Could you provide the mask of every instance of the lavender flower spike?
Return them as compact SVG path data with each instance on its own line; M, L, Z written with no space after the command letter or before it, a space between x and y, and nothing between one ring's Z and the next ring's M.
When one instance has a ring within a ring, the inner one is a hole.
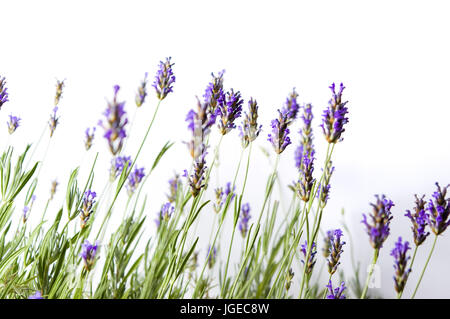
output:
M145 175L143 166L142 168L135 168L133 172L128 176L128 181L127 188L129 196L131 196L135 191L139 185Z
M336 93L335 88L334 82L329 88L331 89L332 93L332 97L328 103L328 107L323 114L323 118L321 126L326 139L330 143L336 143L342 140L341 135L345 131L344 126L348 121L346 114L348 113L348 109L346 105L348 101L342 103L342 93L345 88L343 84L340 84L340 88L338 93Z
M420 199L417 195L415 195L416 199L416 205L414 209L414 214L407 210L405 216L411 220L412 224L411 228L413 233L414 241L415 245L418 246L422 244L430 233L425 231L427 225L428 215L425 210L425 206L426 202L423 200L425 196L424 194Z
M154 82L152 86L156 89L157 98L161 101L171 92L173 92L173 88L172 86L175 81L175 77L173 74L172 66L175 64L171 62L171 57L167 57L165 62L160 61L159 68L155 77Z
M106 118L105 123L99 120L99 125L105 129L104 137L107 139L111 153L115 155L120 152L122 148L124 140L126 136L125 127L128 122L128 120L125 116L126 113L124 108L125 102L117 102L117 96L120 89L119 85L114 85L114 97L112 102L108 102L107 108L103 114Z
M243 204L241 209L242 213L240 217L239 228L240 231L243 238L245 238L248 232L248 224L251 217L250 212L250 207L249 203L245 203L247 204Z
M192 175L188 178L188 182L190 186L190 190L193 197L195 197L199 194L201 189L205 186L204 181L205 177L204 175L206 171L206 162L205 158L207 153L206 151L206 147L203 143L202 146L202 151L200 156L195 160L194 165L194 171Z
M432 197L434 198L434 202L431 198L426 208L429 213L428 218L428 222L430 227L434 234L439 235L443 233L447 228L450 224L450 220L448 220L450 213L450 198L446 198L447 194L447 190L450 186L449 184L445 187L441 188L438 183L436 183L437 191L433 193Z
M218 187L214 190L215 192L215 196L216 200L214 204L213 203L213 208L216 214L220 212L224 201L223 200L223 196L224 192L223 191L223 187Z
M85 132L85 149L88 150L92 147L92 145L95 135L96 127L93 127L92 130L92 132L90 132L90 128L87 128Z
M142 80L135 98L135 102L137 107L141 107L145 101L147 95L147 91L146 87L147 83L147 79L148 73L146 72L143 80Z
M290 288L292 283L292 279L293 279L295 274L292 269L291 267L286 273L285 278L285 289L288 291Z
M85 268L88 271L90 271L94 265L95 264L98 247L99 244L98 241L93 245L87 240L85 240L85 241L82 245L82 250L80 254L84 262Z
M252 98L248 101L249 113L245 112L245 117L242 123L242 126L239 126L240 134L241 139L243 148L245 148L258 137L262 127L262 125L258 125L257 121L258 115L258 108L257 101Z
M314 154L315 154L314 150L309 155L304 153L303 159L301 163L300 175L301 175L299 180L293 184L292 188L294 189L302 201L308 202L310 198L314 183L315 179L313 178L314 164Z
M215 246L211 252L211 246L209 246L208 249L208 254L207 252L208 260L208 266L210 269L213 268L216 261L217 251Z
M186 122L188 122L188 128L192 133L192 138L190 142L185 142L187 145L191 155L194 160L196 159L201 155L203 143L206 137L210 132L212 125L214 125L216 118L216 114L213 114L208 111L208 103L202 103L197 97L197 112L191 109L188 113L186 117Z
M336 272L337 268L340 263L340 257L343 251L342 247L345 245L345 242L340 240L343 234L341 229L337 229L331 232L331 233L329 245L330 245L329 249L328 268L328 272L332 275Z
M335 168L332 165L332 160L328 161L327 165L325 169L323 182L318 186L317 195L318 200L319 198L320 205L322 208L325 207L327 202L329 198L329 194L331 186L330 183L331 176L333 173Z
M300 107L297 101L298 94L295 89L294 87L292 92L291 92L286 100L285 106L281 112L286 113L291 124L297 117L298 112L300 108Z
M315 258L317 251L315 242L313 242L309 254L309 258L306 264L306 266L304 259L300 261L305 265L306 269L304 273L308 275L312 273L314 266L316 262L316 258ZM300 250L302 253L305 259L306 259L308 255L307 251L308 247L308 244L306 240L305 243L301 245L301 249Z
M303 113L301 117L303 121L303 126L300 131L300 144L295 152L295 158L296 166L299 170L301 169L302 161L304 154L310 155L314 148L313 143L312 118L313 120L312 105L307 103L303 108Z
M0 110L4 103L5 103L9 101L8 98L9 95L8 94L6 84L6 80L5 78L0 76Z
M324 246L322 249L322 253L325 258L327 258L330 256L330 252L334 238L334 231L332 230L328 230L324 239Z
M28 206L24 206L23 211L22 219L23 223L27 223L26 222L28 218L28 213L30 209Z
M409 242L405 241L404 244L400 236L395 244L395 248L391 252L391 254L394 258L394 264L395 274L394 278L395 284L395 289L397 293L401 293L404 289L411 269L407 269L408 259L409 261L410 257L406 255L409 249Z
M384 242L388 236L390 231L390 222L393 217L390 211L394 203L383 195L380 197L376 195L377 200L376 204L370 204L373 208L373 212L369 215L371 222L369 223L365 214L363 214L363 219L362 223L366 226L366 231L369 236L371 245L374 249L378 249L382 247Z
M56 181L58 180L53 180L51 184L50 196L50 200L52 200L56 192L58 184L60 184Z
M61 81L57 80L56 86L56 90L54 104L56 107L59 103L63 92L63 89L65 85L64 81L66 80Z
M50 132L50 137L52 137L55 130L59 122L59 118L56 115L56 111L57 113L58 108L56 105L53 110L53 112L50 116L50 119L48 123L49 124Z
M20 124L21 119L18 117L11 115L9 115L9 121L7 122L8 128L8 130L9 134L13 134L19 126Z
M156 219L155 220L156 223L158 228L160 227L162 221L167 222L168 222L172 215L174 211L174 209L173 205L169 202L168 202L164 204L163 204L158 214L158 218Z
M289 136L289 132L290 132L288 128L289 122L287 114L282 112L278 109L279 117L280 118L272 120L271 124L272 130L272 134L268 134L268 141L270 141L273 146L276 153L281 154L291 142Z
M80 208L81 228L83 229L86 225L92 214L94 210L95 199L96 197L96 192L90 191L92 190L87 190L84 194L82 202L82 207Z
M243 100L242 100L240 92L234 92L232 88L229 93L228 91L225 96L225 100L223 104L218 105L217 113L220 117L218 125L219 130L223 136L237 126L234 123L234 121L241 116Z
M167 194L168 201L171 203L175 202L176 200L177 193L179 181L179 175L177 174L175 174L174 178L170 179L169 182L169 190L170 190L169 194Z
M131 158L130 156L118 156L114 158L113 158L111 162L110 175L110 180L113 181L119 176L122 174L123 169L124 169L126 165L128 171L131 167L132 163Z
M346 288L344 282L342 282L340 286L334 289L333 289L331 280L329 280L329 284L325 286L328 288L328 294L326 298L329 299L346 299L346 297L343 293Z
M203 96L205 102L208 107L208 112L212 115L216 114L217 109L219 105L223 105L225 99L225 95L223 89L223 76L226 70L223 70L217 74L219 76L215 76L212 72L213 81L209 83L207 87Z

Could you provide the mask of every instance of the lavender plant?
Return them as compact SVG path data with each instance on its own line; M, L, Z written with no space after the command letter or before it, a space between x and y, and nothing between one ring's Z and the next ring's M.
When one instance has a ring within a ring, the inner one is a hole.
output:
M39 174L47 153L41 158L34 157L42 139L19 154L9 145L0 156L0 298L75 298L306 298L343 299L349 297L370 298L369 284L379 253L391 232L393 202L384 196L377 196L371 213L363 216L363 224L374 255L365 285L354 292L346 290L345 281L352 288L352 281L340 265L345 262L343 247L353 246L348 227L323 232L323 216L332 193L334 166L333 151L342 140L349 118L348 101L343 100L344 85L330 85L331 97L323 113L320 125L327 149L324 155L313 145L315 124L312 103L300 104L298 94L294 88L271 123L266 142L257 138L262 131L260 106L254 97L245 102L239 91L223 87L225 71L214 74L203 95L186 115L188 131L186 159L193 161L184 171L184 175L174 174L164 188L164 200L158 203L147 182L163 157L167 156L173 143L169 141L155 154L153 163L145 161L145 168L137 165L142 149L158 143L158 135L148 144L148 137L162 102L170 104L170 96L174 91L175 77L171 57L158 64L152 90L148 90L148 72L136 90L130 112L156 103L144 136L130 135L133 126L128 124L125 99L119 99L120 86L114 86L113 95L98 125L85 130L83 143L87 154L91 154L89 167L85 163L69 172L67 184L57 190L58 182L53 179L49 196L38 200L34 192L43 187ZM399 237L391 254L394 259L394 290L401 299L420 247L433 232L434 242L412 296L414 298L434 250L438 236L443 236L450 223L450 201L446 187L438 186L429 200L416 196L415 208L404 215L412 224L411 242ZM255 143L273 148L273 153L267 153L273 164L259 202L251 202L258 195L256 189L246 189L252 166L252 150ZM240 154L234 174L223 183L212 179L219 162L221 141L236 133L240 136ZM298 174L291 185L283 185L278 168L281 156L297 137L298 142L292 163ZM65 81L57 81L53 109L48 123L50 134L46 150L60 121L59 109L63 91L67 89ZM99 153L93 154L100 143L93 143L98 126L104 129L103 135L108 145L107 165L98 165ZM0 76L0 109L10 99L5 78ZM281 191L292 189L292 200L287 203L277 197L275 190L277 183ZM209 226L210 238L204 238L197 230L209 216L213 219ZM20 125L20 118L9 114L8 131L12 135ZM138 150L132 154L126 144L130 139L139 144ZM300 127L298 137L290 133L298 123ZM321 277L322 266L327 270L328 281ZM99 176L106 177L106 185L99 185ZM410 242L416 245L411 258L408 254L411 249ZM44 208L34 203L46 200ZM235 129L243 113L238 133ZM332 287L338 275L340 284ZM151 227L146 227L151 213ZM108 224L114 215L115 224ZM32 165L24 164L26 158Z

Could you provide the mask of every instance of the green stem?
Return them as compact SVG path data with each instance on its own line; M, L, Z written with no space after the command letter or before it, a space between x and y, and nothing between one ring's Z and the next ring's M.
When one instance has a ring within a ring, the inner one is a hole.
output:
M264 200L255 229L249 242L253 244L256 240L256 237L258 233L263 215L264 215L265 207L270 196L272 191L275 178L277 174L277 169L279 161L279 154L277 154L273 172L270 176L269 184L268 183ZM241 264L237 275L234 281L230 291L229 296L232 296L236 287L241 274L249 258L252 247L251 246L246 252L244 260Z
M222 296L224 295L224 291L228 273L228 270L231 253L232 248L233 244L236 227L237 218L236 217L233 227L232 235L231 240L229 247L225 271L223 279ZM245 175L243 187L240 195L239 200L241 200L243 196L244 193L247 180L250 161L252 143L250 143L248 156ZM239 214L241 209L240 204L237 210L239 216ZM240 161L239 162L239 166L242 159L244 152L242 152Z
M377 261L379 254L379 248L378 248L374 250L374 254L373 258L366 281L362 294L360 298L361 299L365 299L367 294L368 288L370 281L370 279L373 273L375 265Z
M426 263L422 271L418 282L416 286L413 294L411 298L412 299L414 299L424 274L429 262L432 255L434 251L436 243L438 236L439 235L435 235L435 238L433 243L432 248L430 252L426 261Z

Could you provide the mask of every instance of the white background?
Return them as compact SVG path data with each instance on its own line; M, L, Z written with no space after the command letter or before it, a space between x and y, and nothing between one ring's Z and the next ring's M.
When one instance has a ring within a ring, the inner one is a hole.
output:
M331 197L326 213L325 228L339 226L341 207L346 209L346 218L355 239L355 251L364 268L369 262L372 251L360 222L362 213L367 213L374 194L384 193L394 201L392 233L381 253L382 284L377 293L385 297L394 297L392 258L389 253L399 234L411 241L409 220L403 216L406 209L412 209L414 193L431 195L436 181L445 185L450 182L450 150L448 142L450 49L448 38L450 27L448 2L444 1L408 1L71 1L1 1L1 25L0 74L7 77L11 101L4 105L0 114L0 123L5 123L10 113L22 117L22 125L8 142L5 124L1 134L3 144L12 143L20 148L38 139L51 113L56 79L67 79L60 107L61 118L41 173L37 207L44 207L51 179L58 178L61 184L57 199L62 203L65 184L71 170L82 161L85 171L92 161L95 151L86 154L83 145L84 129L97 123L115 84L121 85L120 98L127 101L126 108L131 118L135 110L134 95L144 72L148 71L152 81L159 61L172 55L177 80L172 93L163 103L155 126L138 164L148 166L167 139L177 142L150 180L148 190L150 195L148 233L154 232L153 216L163 202L167 178L189 166L189 156L182 141L189 138L184 120L189 109L195 106L195 95L201 96L210 78L210 73L225 69L225 87L240 90L246 101L252 96L258 100L264 131L257 144L272 151L266 139L270 121L294 86L299 93L299 103L310 102L314 105L317 154L316 172L320 172L325 150L325 142L318 127L321 113L330 97L329 84L343 81L347 88L343 97L349 100L350 122L347 126L343 142L337 145L334 158L336 169L332 179ZM439 241L418 297L450 297L448 272L450 235L445 233ZM255 147L247 193L255 215L260 204L265 181L271 166L259 150ZM236 131L224 139L218 180L224 185L234 173L240 149ZM149 99L139 112L130 137L129 154L134 153L154 110L156 99L151 89ZM282 154L281 177L285 186L296 177L292 153L298 141L298 124L292 131L293 144ZM110 156L103 138L98 133L94 148L101 153L95 185L100 190L107 175ZM409 296L431 245L430 239L420 249L405 297ZM37 156L43 156L48 139L46 131ZM202 215L206 228L210 227L212 211ZM342 266L350 272L349 246ZM49 208L57 210L57 202Z

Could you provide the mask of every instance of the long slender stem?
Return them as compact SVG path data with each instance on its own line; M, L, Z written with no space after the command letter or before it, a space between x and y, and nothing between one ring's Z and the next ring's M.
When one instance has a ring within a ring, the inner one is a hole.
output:
M262 216L263 216L268 199L270 197L277 172L278 165L279 161L279 154L277 154L273 172L270 176L269 183L268 182L264 201L255 228L250 243L254 243L260 227ZM241 274L247 262L250 255L251 250L251 246L246 252L245 257L240 267L237 275L230 290L229 296L232 296L236 287Z
M370 281L370 279L373 273L375 265L377 261L379 254L379 248L378 248L374 250L374 254L373 258L366 281L362 294L360 298L361 299L365 299L367 294L368 288Z
M418 282L416 286L413 294L411 298L412 299L414 299L417 292L419 286L421 282L431 257L434 251L438 236L439 235L435 235L435 238L433 243L432 248L429 254L424 267L422 271Z
M227 278L228 272L229 263L233 244L236 227L236 223L234 223L233 228L231 240L228 251L226 264L223 282L224 282L222 289L222 297L223 295L225 286ZM246 169L243 187L239 198L240 199L242 198L244 193L247 180L250 161L252 143L250 143L248 156L247 161ZM241 208L242 207L238 207L237 209L238 213L240 212ZM243 152L242 151L241 158L242 159Z

